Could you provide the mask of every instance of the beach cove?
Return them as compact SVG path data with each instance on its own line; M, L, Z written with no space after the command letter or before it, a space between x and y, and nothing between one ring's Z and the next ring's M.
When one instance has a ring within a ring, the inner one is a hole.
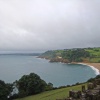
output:
M79 63L82 64L86 65L90 67L95 71L96 75L100 74L100 63Z
M85 82L89 79L96 76L96 74L94 70L89 67L85 65L79 64L70 64L62 63L54 62L56 63L51 63L47 60L35 57L36 56L30 56L14 55L1 55L0 58L0 79L6 81L4 82L10 83L14 82L14 81L19 79L24 75L26 75L32 72L33 72L37 74L44 80L48 83L50 82L54 84L53 85L57 87L66 85L70 85L74 84L78 82Z
M78 62L80 63L74 62L70 63L73 64L77 64L89 66L94 72L95 70L95 74L98 75L100 74L100 63L91 63L87 62L89 63L83 62Z

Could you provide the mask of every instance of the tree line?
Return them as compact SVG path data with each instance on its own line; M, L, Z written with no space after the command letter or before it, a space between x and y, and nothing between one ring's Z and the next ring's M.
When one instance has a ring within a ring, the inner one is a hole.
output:
M61 59L65 59L69 61L67 62L82 62L84 58L86 58L91 57L90 52L86 51L87 50L80 48L76 48L78 49L71 49L59 50L55 50L47 51L38 57L42 58L46 58L52 60L50 59L55 59L59 56L63 58Z
M90 53L86 51L83 49L75 49L73 50L66 50L63 52L62 53L62 58L69 60L69 62L75 61L76 62L82 62L83 61L82 58L85 58L90 56Z
M40 93L44 91L47 91L53 89L53 85L52 83L48 83L48 84L43 80L38 75L34 73L30 73L29 75L24 75L18 80L17 80L11 84L5 83L4 81L0 80L0 100L12 100L16 98L26 97L27 96L36 94ZM18 89L18 93L13 93L13 89L15 88Z

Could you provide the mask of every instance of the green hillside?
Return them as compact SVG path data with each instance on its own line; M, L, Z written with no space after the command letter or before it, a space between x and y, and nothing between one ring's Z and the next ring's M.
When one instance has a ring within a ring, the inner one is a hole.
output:
M78 86L74 86L60 89L54 90L49 91L45 92L35 95L23 98L19 99L15 99L18 100L54 100L68 97L69 95L69 91L72 90L81 90L81 86L83 85L76 85ZM88 85L86 84L85 84L86 86Z
M57 50L53 50L47 51L38 57L43 58L49 59L51 62L63 62L67 63L74 62L87 62L96 63L100 62L100 48L99 47L97 48L77 48L71 49Z
M90 57L88 58L89 60L89 62L96 62L97 63L98 62L99 64L100 60L100 48L89 48L84 50L87 51L90 53Z

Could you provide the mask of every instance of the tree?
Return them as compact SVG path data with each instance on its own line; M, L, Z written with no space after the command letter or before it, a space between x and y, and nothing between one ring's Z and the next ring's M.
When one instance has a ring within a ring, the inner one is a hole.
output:
M53 88L53 84L49 82L46 87L47 92L48 90L52 90Z
M81 62L82 60L82 58L90 57L90 56L89 52L88 52L83 49L74 49L72 50L66 50L62 52L62 58L67 59L70 61L68 62L76 61L77 62Z
M16 83L18 88L20 97L22 97L35 94L45 91L45 89L47 85L45 81L41 79L38 75L34 73L30 73L29 75L25 75L20 78L22 79L18 79L20 80L16 82L18 83Z
M7 100L8 97L13 90L12 84L6 84L4 81L0 80L0 100Z

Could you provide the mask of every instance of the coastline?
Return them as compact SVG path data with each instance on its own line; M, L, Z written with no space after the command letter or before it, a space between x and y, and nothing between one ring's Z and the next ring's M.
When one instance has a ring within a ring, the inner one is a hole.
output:
M52 61L50 59L46 59L44 56L44 59L51 61L49 62L59 62L69 64L79 64L88 66L92 68L92 70L94 70L96 75L100 75L100 63L96 63L84 62L74 62L68 63L68 62L64 60L64 61L61 59L55 59L57 60L53 59ZM41 58L41 57L40 56L40 58ZM43 58L43 57L42 56L42 58Z
M77 63L79 64L86 65L90 67L94 70L96 75L99 75L100 73L100 63L86 63L82 62L84 63Z

